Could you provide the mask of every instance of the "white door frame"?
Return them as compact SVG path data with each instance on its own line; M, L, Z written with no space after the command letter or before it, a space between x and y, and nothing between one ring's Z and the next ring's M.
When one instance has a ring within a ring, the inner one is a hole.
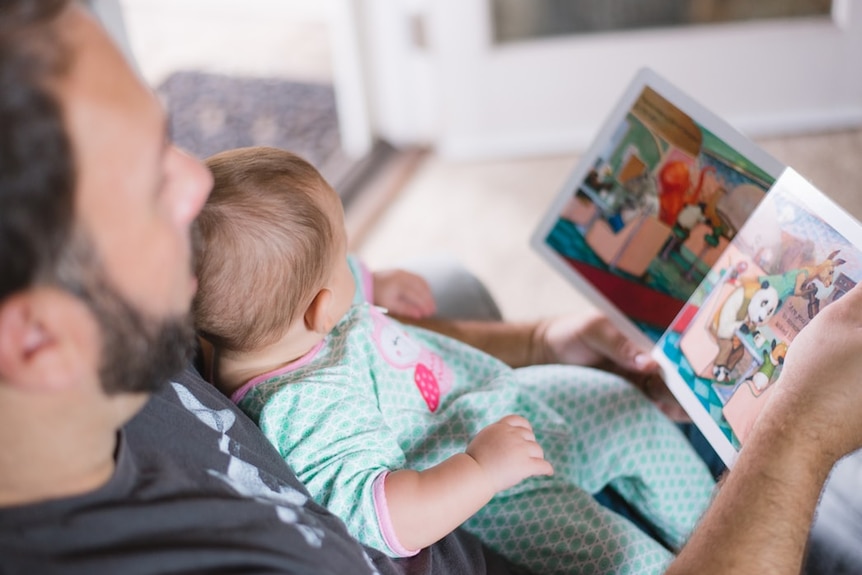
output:
M328 23L332 55L333 79L342 150L350 157L360 158L369 153L373 147L374 137L372 126L366 50L363 43L362 29L359 25L361 10L357 0L329 0Z
M368 50L366 64L373 82L368 95L375 132L398 143L425 143L445 157L466 158L568 153L584 150L602 121L639 67L650 66L742 131L754 137L851 127L862 124L862 1L834 0L831 17L759 21L562 37L497 45L493 44L489 0L361 0L365 18L359 22L375 48ZM418 19L424 25L425 46L417 45L410 33Z

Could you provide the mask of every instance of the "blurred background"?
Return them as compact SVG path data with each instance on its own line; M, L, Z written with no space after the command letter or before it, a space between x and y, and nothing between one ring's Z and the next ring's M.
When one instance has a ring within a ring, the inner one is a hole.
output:
M445 255L458 259L488 285L508 319L522 319L568 311L586 311L591 305L528 246L530 236L633 75L642 66L650 66L811 181L858 218L862 216L862 4L854 0L337 0L92 0L93 5L169 109L175 140L200 157L239 145L273 145L297 151L314 163L337 189L345 202L352 248L373 267L387 267L415 257Z

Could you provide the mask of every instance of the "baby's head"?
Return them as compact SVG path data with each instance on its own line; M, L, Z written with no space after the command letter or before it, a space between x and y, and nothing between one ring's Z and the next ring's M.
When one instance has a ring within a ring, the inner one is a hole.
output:
M252 147L225 151L209 158L207 164L214 176L214 188L197 221L198 246L195 266L199 284L193 307L196 327L201 335L219 349L236 352L249 352L274 344L300 321L308 331L325 334L349 308L355 289L346 258L346 235L340 198L311 164L290 152L268 147Z

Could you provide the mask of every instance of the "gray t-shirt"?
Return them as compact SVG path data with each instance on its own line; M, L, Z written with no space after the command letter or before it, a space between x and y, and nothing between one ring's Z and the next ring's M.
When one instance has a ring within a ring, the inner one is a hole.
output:
M144 409L123 429L118 442L116 474L105 486L87 495L19 507L0 509L0 573L75 573L98 574L189 573L394 574L427 575L446 574L513 573L512 569L464 532L457 532L412 558L396 562L372 550L365 550L349 536L341 521L313 502L288 467L245 415L190 369L153 397Z

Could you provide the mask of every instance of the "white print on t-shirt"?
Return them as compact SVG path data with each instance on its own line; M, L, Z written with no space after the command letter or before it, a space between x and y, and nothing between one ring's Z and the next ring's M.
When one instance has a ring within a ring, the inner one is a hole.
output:
M232 440L227 434L236 421L236 416L232 411L225 409L216 411L204 405L183 385L172 382L173 387L185 408L195 415L200 421L215 431L220 433L219 450L230 457L226 473L210 469L208 473L222 480L239 494L273 506L282 522L295 525L310 546L321 547L324 534L322 529L300 523L300 515L305 513L301 508L309 498L289 485L279 485L277 490L270 487L260 477L259 468L235 456L230 448Z

